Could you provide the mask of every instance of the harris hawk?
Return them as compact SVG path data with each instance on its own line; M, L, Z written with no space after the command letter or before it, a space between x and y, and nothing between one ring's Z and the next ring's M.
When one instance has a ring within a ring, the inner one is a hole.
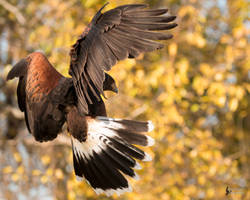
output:
M173 22L176 17L166 15L168 9L144 9L148 6L141 4L132 4L120 6L103 13L101 12L106 3L96 14L90 23L73 46L70 52L71 61L69 71L71 78L67 78L60 74L50 63L44 54L36 52L30 54L15 65L7 75L7 81L16 77L20 78L17 87L18 106L24 114L27 128L37 141L41 142L53 140L62 131L62 127L66 122L68 131L71 137L74 169L76 176L81 179L85 178L87 182L91 185L97 194L105 193L106 195L119 194L132 190L124 175L137 179L138 175L133 170L141 167L135 159L143 161L151 161L150 156L135 145L150 146L154 144L154 139L144 134L154 129L151 121L144 122L131 120L108 118L106 112L105 105L102 98L106 89L117 93L117 89L114 79L107 72L119 61L128 58L136 58L140 53L149 52L162 48L164 45L154 40L167 40L173 38L171 34L159 31L168 30L178 26Z

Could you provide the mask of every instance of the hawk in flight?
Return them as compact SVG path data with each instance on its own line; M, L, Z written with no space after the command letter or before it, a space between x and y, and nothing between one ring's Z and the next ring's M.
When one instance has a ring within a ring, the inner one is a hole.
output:
M177 17L165 15L168 9L144 9L148 6L141 4L131 4L117 7L104 13L101 12L105 5L100 9L72 47L70 54L71 59L69 71L71 78L67 78L60 74L50 63L44 54L37 52L32 53L17 63L7 75L7 80L19 77L17 92L19 109L24 113L27 128L37 141L41 142L53 140L62 131L62 127L66 122L68 131L71 136L74 170L77 177L86 180L93 188L97 194L103 193L107 195L118 194L132 190L124 175L137 179L134 169L140 169L140 165L134 160L148 161L152 160L149 155L134 145L149 146L154 145L154 140L143 133L152 131L153 125L150 121L144 122L122 119L108 118L102 97L106 89L117 93L117 89L114 79L107 72L119 61L128 58L136 58L140 53L149 52L162 48L164 45L154 40L167 40L173 37L170 33L158 32L174 28L178 24L171 22Z

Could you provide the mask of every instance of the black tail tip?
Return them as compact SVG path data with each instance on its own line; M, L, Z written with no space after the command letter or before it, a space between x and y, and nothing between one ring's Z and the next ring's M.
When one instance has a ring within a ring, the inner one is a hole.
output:
M96 194L99 195L103 194L109 197L110 196L114 195L115 193L118 197L119 196L123 194L128 192L132 192L133 190L133 189L129 183L128 184L128 185L124 187L123 185L122 187L118 185L117 187L109 188L100 188L96 187L96 188L91 185L88 180L87 180L82 177L76 175L76 177L77 181L81 182L85 180L86 180L86 181L93 189ZM139 176L137 176L132 178L136 179L134 180L139 180Z

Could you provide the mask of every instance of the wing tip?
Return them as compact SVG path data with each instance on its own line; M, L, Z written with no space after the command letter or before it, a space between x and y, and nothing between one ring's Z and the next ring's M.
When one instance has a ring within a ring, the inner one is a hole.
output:
M172 29L178 26L178 24L176 23L172 23L171 25L170 23L169 29Z
M27 58L24 58L22 59L16 63L13 67L9 72L6 79L7 81L16 78L14 77L19 77L23 76L26 71L26 66L27 68L28 63L26 59Z
M13 75L9 72L7 76L6 81L12 80L14 77L15 76L11 76Z
M170 17L172 22L174 20L177 18L177 17L178 16L174 15Z

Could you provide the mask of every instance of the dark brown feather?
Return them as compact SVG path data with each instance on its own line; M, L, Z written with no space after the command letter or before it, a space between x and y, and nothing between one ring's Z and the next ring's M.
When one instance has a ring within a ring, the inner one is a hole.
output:
M104 92L106 90L112 91L116 93L118 93L118 89L114 80L109 74L105 73L105 79L103 84L103 88Z
M69 108L69 111L66 116L67 122L68 130L72 135L74 137L80 141L80 142L84 142L86 140L87 136L87 125L86 121L85 116L81 116L78 112L79 112L75 106L73 106Z
M26 85L25 81L26 81L24 76L20 76L22 77L19 77L19 80L17 90L17 96L19 109L23 112L24 112L25 120L26 125L29 132L31 132L31 131L28 120L26 106L26 96L25 85Z
M166 16L162 14L167 13L167 9L161 9L143 10L147 6L143 4L132 4L118 7L102 14L101 11L104 7L101 8L92 20L83 33L73 46L70 54L71 56L71 61L69 73L72 77L78 99L78 108L82 114L88 114L88 104L94 104L99 101L101 101L101 95L103 95L103 84L105 79L105 75L104 71L109 71L116 62L128 58L135 58L141 53L153 51L162 48L163 44L153 41L156 40L166 40L172 38L171 34L155 32L156 31L173 29L177 24L171 23L175 18L175 16Z
M7 77L7 81L12 79L16 77L23 77L25 74L27 69L28 63L29 62L25 59L21 59L18 63L16 63L8 74Z
M165 14L168 12L168 9L150 9L148 10L139 10L136 12L131 12L131 10L127 12L126 12L125 16L126 14L128 15L132 17L132 16L135 17L142 17L153 16L157 16Z

